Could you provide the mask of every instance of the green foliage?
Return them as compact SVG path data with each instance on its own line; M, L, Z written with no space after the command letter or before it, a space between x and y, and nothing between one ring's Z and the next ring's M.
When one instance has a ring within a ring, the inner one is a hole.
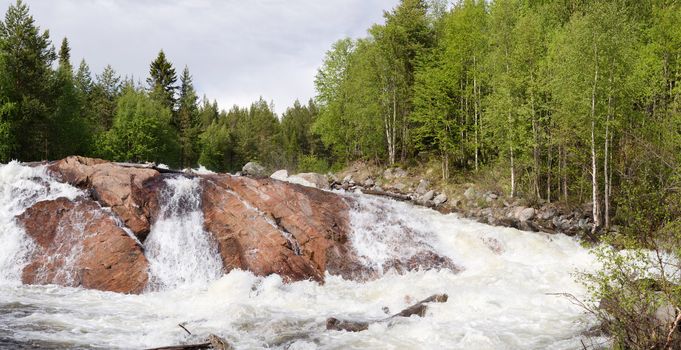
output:
M4 21L0 22L0 48L3 58L2 70L1 75L5 84L2 90L4 95L2 99L15 105L7 115L7 123L11 125L10 129L22 136L13 138L16 144L8 147L15 152L12 156L25 160L46 159L52 142L49 135L52 124L50 118L50 109L53 102L50 89L50 84L52 72L51 67L56 56L47 31L41 32L29 12L28 6L21 1L17 0L15 4L9 6Z
M600 322L601 330L612 337L614 348L629 349L675 349L681 346L681 337L675 324L676 316L681 305L681 289L674 275L676 267L673 259L678 259L677 252L671 253L660 245L653 250L642 250L635 242L629 241L627 250L618 251L607 245L600 246L595 252L601 267L597 272L580 275L579 279L585 284L590 293L590 298L584 305Z
M181 149L181 163L183 167L191 167L195 165L199 155L198 144L198 138L200 131L200 124L198 104L198 98L194 89L192 78L186 66L182 73L177 115L180 145Z
M176 101L175 93L177 89L176 83L177 81L177 76L175 70L167 59L163 50L160 50L157 57L150 65L149 77L147 79L147 83L154 98L159 100L161 103L172 111L175 107Z
M169 109L143 91L139 91L127 86L118 101L112 128L104 135L100 152L107 158L119 161L140 162L149 161L161 163L176 167L179 165L178 146L176 135L170 125L171 113Z
M240 170L240 164L235 151L235 139L234 134L230 132L229 127L225 124L214 122L201 134L200 139L201 151L198 163L209 169L216 171L235 171Z
M319 173L323 174L329 171L329 166L328 162L324 159L319 158L313 155L302 155L299 160L297 168L298 172L312 172Z
M318 109L313 100L310 100L307 106L301 105L297 99L292 107L287 109L283 115L281 121L281 127L284 156L285 161L288 168L294 168L301 158L307 155L325 155L325 148L318 136L311 131L312 126L316 119L318 114Z

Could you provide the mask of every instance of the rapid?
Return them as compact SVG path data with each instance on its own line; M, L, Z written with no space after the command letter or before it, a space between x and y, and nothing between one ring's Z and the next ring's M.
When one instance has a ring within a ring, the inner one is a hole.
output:
M594 325L594 320L581 308L560 294L565 292L584 299L587 290L575 280L575 273L594 270L595 258L573 238L560 234L551 235L490 226L461 218L454 214L444 215L432 210L386 199L358 194L343 194L354 199L350 215L352 245L364 264L379 268L389 259L408 255L417 248L426 247L450 259L460 268L460 272L445 270L414 271L399 275L392 271L380 271L380 278L365 282L350 281L328 274L324 285L309 281L284 283L280 276L258 277L247 271L235 270L223 275L216 244L203 230L197 181L188 178L168 179L160 214L144 244L150 264L150 287L139 296L51 285L21 285L21 271L34 244L14 218L36 202L63 197L74 199L85 194L76 188L52 179L43 167L30 167L14 162L0 167L0 349L136 349L199 342L210 333L218 334L239 349L580 349L582 333ZM446 293L450 297L446 303L430 304L426 316L406 318L387 323L372 324L367 331L352 333L325 330L326 317L368 320L381 319L435 293ZM193 334L188 334L178 324L182 325Z

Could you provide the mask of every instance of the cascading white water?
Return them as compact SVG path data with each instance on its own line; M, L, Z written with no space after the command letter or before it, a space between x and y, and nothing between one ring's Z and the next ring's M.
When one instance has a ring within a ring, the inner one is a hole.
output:
M374 281L359 283L328 275L323 285L308 281L285 284L279 276L259 277L237 269L222 277L216 248L202 228L200 180L179 177L166 180L160 215L145 243L156 291L139 295L127 295L74 288L0 284L0 348L12 348L32 344L52 348L107 348L134 349L203 341L202 336L213 333L223 336L238 349L516 349L581 349L581 333L593 325L593 320L584 311L556 293L570 293L579 298L585 295L585 289L572 278L573 271L594 269L594 258L572 238L562 235L546 235L490 226L398 202L361 195L350 195L355 203L350 216L353 231L351 242L367 264L378 267L390 259L406 257L421 249L432 250L453 260L463 270L459 274L448 270L412 271L401 276L389 271ZM17 281L22 262L31 245L21 228L16 226L13 217L38 200L63 196L74 198L81 193L74 188L54 182L42 170L13 163L0 168L0 279ZM430 305L425 318L415 317L371 325L367 331L356 333L325 331L325 318L381 319L386 316L384 306L392 313L434 293L448 293L449 302ZM189 335L178 326L182 322L194 335Z
M45 200L51 200L61 197L65 197L73 200L84 193L71 186L58 182L47 175L45 167L41 166L32 167L24 166L17 162L11 162L5 165L0 165L0 284L16 284L20 283L21 270L27 262L27 258L34 246L33 242L25 233L22 227L17 225L15 217L37 202Z
M157 221L152 225L151 231L144 244L145 248L145 254L149 262L150 281L149 290L163 290L179 288L189 288L204 285L219 278L222 274L222 263L217 247L217 243L213 241L210 235L203 230L203 214L201 208L201 193L200 178L177 177L165 179L165 187L159 196L160 210Z
M433 236L434 230L426 217L412 215L413 207L396 205L393 201L378 197L359 196L355 195L354 207L351 211L350 216L351 224L354 229L354 233L350 238L353 247L364 264L369 266L379 272L383 272L384 265L391 260L399 260L406 259L424 251L438 251L431 243L436 240ZM446 256L447 252L437 252Z

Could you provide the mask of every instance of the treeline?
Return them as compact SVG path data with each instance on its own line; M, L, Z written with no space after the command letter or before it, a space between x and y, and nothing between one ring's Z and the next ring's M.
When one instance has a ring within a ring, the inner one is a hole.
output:
M28 6L19 0L8 8L4 20L0 22L0 161L6 162L12 159L31 161L56 159L75 154L99 157L120 161L153 161L175 167L196 167L199 163L217 171L236 171L248 161L256 160L275 168L323 171L327 168L325 149L319 138L311 133L311 126L319 112L314 100L305 105L297 102L279 118L273 111L273 107L261 98L248 107L234 107L228 111L220 110L216 102L198 98L189 70L186 66L179 76L162 50L151 64L146 84L121 76L109 65L99 74L93 75L84 59L76 68L72 65L68 40L64 38L58 51L53 47L48 31L41 31L30 14Z
M651 234L677 216L677 205L665 205L677 199L681 153L681 8L676 1L522 0L458 1L449 9L439 1L403 0L394 10L385 13L385 23L372 26L366 38L338 40L328 52L316 79L321 114L313 127L336 157L342 159L371 158L390 164L435 158L441 163L442 177L447 179L452 171L474 172L483 169L504 169L500 180L511 196L521 193L524 197L575 203L593 202L594 230L610 227L613 221L637 228L639 236Z

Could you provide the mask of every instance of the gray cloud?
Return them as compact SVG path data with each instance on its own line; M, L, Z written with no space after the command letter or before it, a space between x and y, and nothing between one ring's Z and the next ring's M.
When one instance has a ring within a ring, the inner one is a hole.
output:
M225 110L234 104L248 105L260 96L274 101L277 111L281 112L297 98L305 101L314 95L313 79L325 53L334 41L346 36L354 37L365 36L367 28L373 23L382 22L382 12L394 7L399 0L211 0L172 1L150 0L26 0L39 26L49 30L53 42L57 47L64 36L68 37L72 50L72 58L75 64L84 57L94 73L100 72L106 64L110 64L120 73L144 81L151 61L162 47L178 72L187 64L193 76L197 90L218 102ZM1 0L3 14L9 4L9 0Z

